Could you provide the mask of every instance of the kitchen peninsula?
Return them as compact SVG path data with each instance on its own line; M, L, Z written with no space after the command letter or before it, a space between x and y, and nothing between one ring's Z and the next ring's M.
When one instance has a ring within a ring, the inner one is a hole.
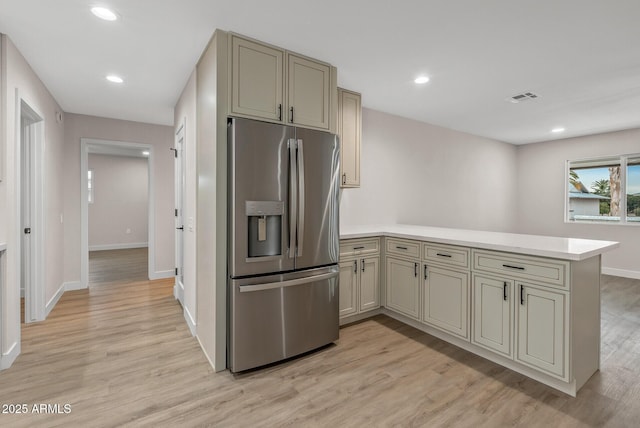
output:
M573 396L600 367L600 288L601 254L620 246L616 242L406 225L375 225L342 228L340 248L340 303L341 325L382 313Z

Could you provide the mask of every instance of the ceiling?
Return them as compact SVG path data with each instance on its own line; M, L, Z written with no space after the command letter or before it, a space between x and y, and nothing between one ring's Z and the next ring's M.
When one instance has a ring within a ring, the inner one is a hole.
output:
M0 31L9 36L66 112L169 125L173 124L173 107L215 28L244 34L337 65L339 86L362 93L365 107L515 144L521 144L640 127L640 2L636 0L542 0L538 1L478 0L328 0L318 1L282 0L135 0L0 0ZM116 22L100 21L88 11L92 5L107 5L121 16ZM513 95L531 91L539 98L515 104L506 100ZM121 86L105 81L106 74L117 73L126 80ZM431 81L418 87L412 80L420 74L427 74ZM557 135L549 132L557 126L567 130Z

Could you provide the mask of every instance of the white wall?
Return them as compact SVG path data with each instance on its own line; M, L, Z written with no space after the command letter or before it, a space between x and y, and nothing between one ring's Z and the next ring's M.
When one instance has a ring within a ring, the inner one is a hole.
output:
M65 187L64 204L64 216L65 220L64 237L65 258L64 263L64 277L67 282L79 283L81 259L80 250L81 243L80 234L81 230L80 219L81 202L80 193L80 138L91 138L103 140L139 143L152 145L154 150L151 172L154 176L155 188L155 264L157 276L172 276L174 268L174 214L173 153L169 150L173 145L173 127L74 114L66 114L65 125L65 150L63 179Z
M88 168L93 171L93 202L88 207L88 238L89 250L143 247L148 245L148 158L131 157L97 154L88 154Z
M521 233L539 234L581 238L620 241L620 248L604 254L602 259L603 271L607 273L640 278L640 228L636 225L588 224L564 223L564 217L566 172L564 163L568 160L612 155L640 153L640 128L625 131L519 146L517 151L518 165L518 220L517 231Z
M197 315L196 310L196 193L197 185L196 162L196 72L194 69L175 107L174 113L175 117L174 121L175 127L174 132L177 132L180 126L185 125L184 139L185 173L185 183L186 191L184 197L185 210L183 219L185 223L183 249L183 274L184 293L183 304L189 324L194 327Z
M517 222L513 215L516 210L516 148L512 145L364 108L363 113L363 124L361 158L361 187L356 189L343 189L341 196L341 227L363 224L398 223L512 232Z
M0 239L7 242L6 263L6 273L2 295L2 347L3 361L7 353L19 350L20 332L20 304L19 300L20 278L19 233L20 225L19 218L20 154L19 147L16 143L16 119L20 113L16 108L16 90L23 99L44 118L44 154L42 171L44 184L44 274L45 302L49 301L63 285L64 251L60 251L63 244L63 226L61 222L61 215L63 211L63 158L64 130L62 125L56 122L56 114L61 108L8 37L2 35L2 49L4 73L3 80L2 109L4 118L1 138L4 149L4 179L0 187Z

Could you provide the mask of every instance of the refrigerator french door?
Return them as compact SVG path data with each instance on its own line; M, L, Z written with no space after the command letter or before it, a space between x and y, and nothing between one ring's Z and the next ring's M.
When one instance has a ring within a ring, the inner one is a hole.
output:
M228 358L230 370L237 372L275 362L315 349L332 342L338 338L338 269L339 235L338 231L339 147L336 135L328 133L231 117L228 124L229 174L229 237L228 241L229 279L229 315Z

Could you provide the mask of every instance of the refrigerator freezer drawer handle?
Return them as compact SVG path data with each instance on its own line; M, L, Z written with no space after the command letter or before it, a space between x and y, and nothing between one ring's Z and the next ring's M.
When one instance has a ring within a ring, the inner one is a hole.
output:
M298 222L297 226L298 230L297 243L297 257L301 257L303 254L303 249L305 229L305 174L304 163L303 140L299 139L297 141L297 147L298 151L297 155L298 191Z
M324 280L334 278L338 276L339 272L332 272L318 275L285 281L260 284L254 285L250 285L240 286L239 289L240 292L249 292L262 291L279 288L283 288L287 287L300 285L312 282Z

